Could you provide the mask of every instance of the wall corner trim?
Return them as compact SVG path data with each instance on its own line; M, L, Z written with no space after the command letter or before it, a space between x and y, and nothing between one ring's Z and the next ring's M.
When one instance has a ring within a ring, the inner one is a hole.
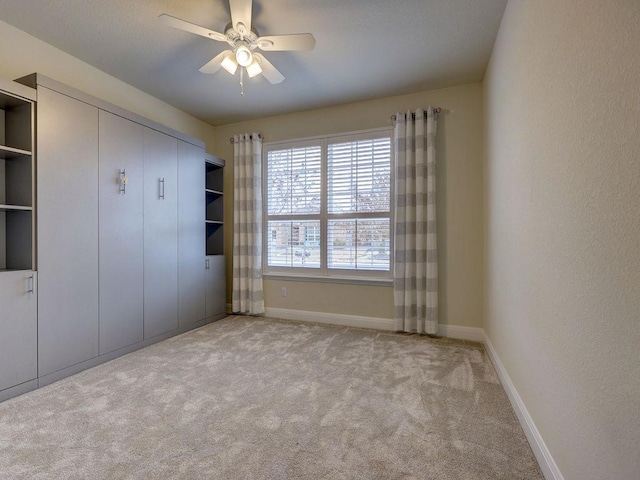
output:
M485 331L483 331L485 348L512 405L546 480L565 480L558 467L520 396L510 378L504 366Z

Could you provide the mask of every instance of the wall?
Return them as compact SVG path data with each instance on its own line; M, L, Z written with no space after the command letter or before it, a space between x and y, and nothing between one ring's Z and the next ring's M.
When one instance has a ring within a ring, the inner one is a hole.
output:
M0 21L0 76L12 80L36 72L40 73L85 92L179 131L205 141L208 152L213 150L213 127L111 76L12 26Z
M440 263L440 301L441 323L474 327L481 327L482 207L481 179L482 172L482 93L480 84L469 85L409 95L390 97L331 108L302 112L216 127L215 136L216 154L227 160L225 184L225 211L226 225L231 226L232 209L233 148L228 139L236 133L261 132L265 142L391 126L390 117L394 113L431 105L443 107L438 126L438 168L437 173ZM333 284L306 282L288 282L266 279L265 284L265 300L267 308L280 308L390 319L393 315L392 287ZM232 228L226 227L226 252L231 252ZM288 288L286 299L279 295L282 285ZM230 257L227 263L227 278L230 279ZM231 289L228 281L229 303Z
M578 2L567 0L509 1L485 79L485 114L486 270L484 278L486 289L485 331L565 479L640 479L640 162L640 3L636 0L585 0Z

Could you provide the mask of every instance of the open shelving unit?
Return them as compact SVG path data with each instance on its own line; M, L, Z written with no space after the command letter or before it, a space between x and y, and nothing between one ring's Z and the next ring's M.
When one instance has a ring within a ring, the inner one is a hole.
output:
M206 194L206 215L205 219L206 227L206 255L223 255L224 251L224 201L223 182L224 160L207 153L205 162L206 176L205 190Z
M33 125L35 90L6 80L0 80L0 271L17 270L34 270L34 192Z

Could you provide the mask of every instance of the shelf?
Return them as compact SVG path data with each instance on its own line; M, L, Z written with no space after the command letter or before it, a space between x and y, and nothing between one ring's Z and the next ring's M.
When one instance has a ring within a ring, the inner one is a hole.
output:
M211 220L205 220L205 223L212 225L223 225L223 221Z
M26 156L31 156L32 152L16 148L0 145L0 159L4 159L3 160Z
M34 271L30 269L18 268L0 268L0 274L7 272L16 272L20 271L30 272Z
M224 195L224 193L222 191L210 189L206 188L208 189L205 189L206 193L207 193L220 196Z
M0 211L32 211L33 207L14 205L8 205L0 204Z

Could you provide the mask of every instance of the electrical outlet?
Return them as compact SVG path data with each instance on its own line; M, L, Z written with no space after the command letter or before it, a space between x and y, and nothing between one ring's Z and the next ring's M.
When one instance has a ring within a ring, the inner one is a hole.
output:
M286 297L287 295L287 291L286 287L282 287L281 290L281 295L282 297Z

